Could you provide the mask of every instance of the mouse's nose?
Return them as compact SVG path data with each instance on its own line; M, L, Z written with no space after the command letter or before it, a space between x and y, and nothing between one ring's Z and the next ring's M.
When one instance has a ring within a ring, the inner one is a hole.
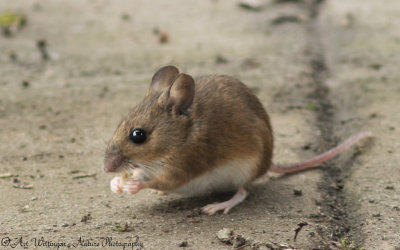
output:
M106 173L111 173L115 171L114 167L112 166L114 165L109 164L105 164L104 163L103 168Z
M110 173L117 172L118 168L122 165L124 164L124 163L127 159L118 149L112 148L111 150L107 150L106 154L105 155L103 168L106 173Z

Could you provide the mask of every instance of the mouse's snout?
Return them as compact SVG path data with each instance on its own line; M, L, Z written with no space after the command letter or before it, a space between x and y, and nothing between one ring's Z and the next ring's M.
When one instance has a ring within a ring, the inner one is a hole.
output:
M103 168L106 173L109 173L118 172L118 168L126 161L126 157L120 152L120 150L114 147L107 149L106 153L105 154L104 164Z

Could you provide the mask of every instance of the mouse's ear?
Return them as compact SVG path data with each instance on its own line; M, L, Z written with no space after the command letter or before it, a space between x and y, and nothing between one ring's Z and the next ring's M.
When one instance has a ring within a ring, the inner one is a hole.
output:
M179 70L174 66L165 66L157 71L154 75L150 84L150 87L147 93L147 97L152 95L156 93L161 93L169 89L173 83L176 78L177 78L179 74Z
M189 75L185 74L180 74L173 83L172 87L170 89L169 93L167 92L161 95L160 98L161 103L166 104L168 108L171 108L171 110L174 114L178 115L186 112L188 108L192 105L195 93L195 82L193 78Z

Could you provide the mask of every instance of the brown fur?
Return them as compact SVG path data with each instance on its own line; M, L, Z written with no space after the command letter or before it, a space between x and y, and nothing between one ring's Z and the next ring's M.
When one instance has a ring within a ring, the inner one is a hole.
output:
M189 75L179 74L177 69L171 65L159 70L154 76L148 92L144 100L131 110L128 116L122 121L108 145L105 158L105 168L107 172L117 172L120 166L124 165L124 161L131 161L141 164L151 164L155 162L163 162L153 168L162 168L161 175L150 178L149 187L161 190L169 191L177 189L213 169L235 159L256 157L258 162L253 168L249 169L250 177L249 182L262 175L267 171L271 164L273 145L272 131L268 115L257 97L243 84L238 80L225 76L210 76L198 78L195 83ZM129 141L129 133L136 128L141 128L149 133L145 143L137 145Z

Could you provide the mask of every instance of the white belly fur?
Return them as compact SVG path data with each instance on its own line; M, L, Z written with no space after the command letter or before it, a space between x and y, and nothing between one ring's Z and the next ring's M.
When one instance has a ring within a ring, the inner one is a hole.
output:
M216 191L222 191L231 190L248 183L251 178L251 174L256 166L256 162L257 162L255 158L250 158L246 159L235 159L215 168L207 173L200 176L183 186L173 192L179 193L190 196L199 195Z

